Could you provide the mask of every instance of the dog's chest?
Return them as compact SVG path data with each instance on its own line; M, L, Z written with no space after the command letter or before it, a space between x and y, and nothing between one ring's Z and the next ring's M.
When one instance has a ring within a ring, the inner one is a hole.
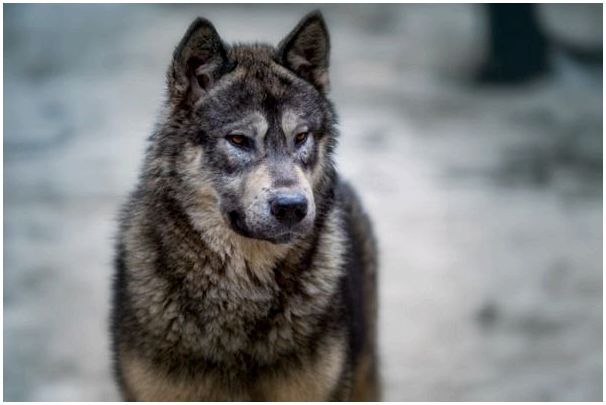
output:
M154 346L161 352L172 352L182 358L205 358L219 364L238 356L262 364L268 364L286 354L293 353L306 346L329 309L341 274L341 239L329 220L326 229L313 256L301 266L296 259L283 266L261 260L250 260L252 254L243 255L233 248L231 254L220 255L199 242L199 234L192 232L178 232L180 228L172 227L171 237L160 244L155 244L153 239L146 239L135 233L128 238L131 243L127 259L130 275L128 283L135 316L145 335L150 338L150 348ZM149 256L137 252L158 252Z
M155 329L167 331L162 338L173 347L177 346L186 356L198 355L222 364L237 355L261 363L270 363L281 355L296 350L297 343L306 340L313 330L317 321L315 312L322 309L323 298L314 282L305 278L291 280L283 275L267 274L263 277L256 277L258 269L247 267L246 263L233 260L222 262L204 259L196 261L182 260L180 264L185 275L180 286L167 288L165 302L161 316L165 327ZM282 271L278 267L275 272Z
M273 372L253 375L253 379L246 378L239 381L225 378L224 374L213 371L199 372L195 374L182 374L178 370L168 371L158 367L144 359L128 352L122 353L121 364L125 378L130 388L131 395L139 400L154 401L304 401L329 400L336 393L335 389L341 379L345 362L345 342L343 337L335 336L324 341L315 356L306 357L297 363ZM341 389L341 395L347 393Z

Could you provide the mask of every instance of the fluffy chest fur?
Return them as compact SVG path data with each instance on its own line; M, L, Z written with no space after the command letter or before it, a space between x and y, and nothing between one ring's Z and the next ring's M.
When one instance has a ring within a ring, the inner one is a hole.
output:
M133 322L137 323L149 346L156 353L171 353L171 358L202 358L217 364L239 363L249 369L251 362L261 366L270 364L283 356L305 353L314 346L311 342L326 319L328 306L336 304L335 295L343 269L343 238L338 210L332 210L327 217L318 236L302 242L296 249L270 263L240 254L226 254L232 250L230 244L240 243L241 236L229 235L233 240L223 240L224 252L211 250L199 232L175 215L167 216L164 223L156 217L152 223L144 213L136 217L135 224L126 233L127 265L129 269L127 287L132 307ZM262 244L253 248L263 249Z

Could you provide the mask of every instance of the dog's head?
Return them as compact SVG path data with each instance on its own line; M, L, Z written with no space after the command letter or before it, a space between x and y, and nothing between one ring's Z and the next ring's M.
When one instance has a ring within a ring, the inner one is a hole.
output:
M276 48L266 45L225 45L210 22L200 17L194 21L175 50L168 74L169 116L159 143L165 157L170 156L170 165L177 181L188 188L186 205L195 206L191 200L214 194L214 205L196 213L197 217L216 215L235 232L247 237L279 243L288 242L311 231L334 173L331 153L335 144L334 115L332 107L326 96L328 85L329 39L323 18L317 11L305 17Z

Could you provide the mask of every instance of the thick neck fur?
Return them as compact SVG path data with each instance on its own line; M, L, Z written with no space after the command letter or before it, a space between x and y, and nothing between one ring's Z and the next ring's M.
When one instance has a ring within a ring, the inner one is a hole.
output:
M331 322L326 318L327 308L338 304L335 300L343 262L344 240L340 224L341 214L338 207L328 203L319 204L325 208L319 213L314 232L306 237L291 244L279 245L243 237L230 230L218 211L216 198L211 187L194 187L189 181L186 164L178 165L167 172L180 176L157 176L159 168L148 167L147 172L156 174L143 177L137 206L131 224L125 231L124 241L129 278L128 286L132 299L132 314L149 344L150 353L172 353L170 358L201 358L216 364L232 363L250 368L250 363L270 365L276 358L301 354L310 349L319 329ZM190 159L200 159L199 152L191 152Z

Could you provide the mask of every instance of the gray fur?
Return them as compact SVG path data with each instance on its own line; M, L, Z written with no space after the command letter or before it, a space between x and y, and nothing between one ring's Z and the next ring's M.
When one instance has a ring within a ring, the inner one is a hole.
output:
M168 73L168 96L164 112L151 138L139 184L122 213L117 247L112 326L116 376L126 400L285 400L378 399L376 367L376 252L369 223L351 189L337 177L332 158L336 142L335 113L326 96L329 42L325 24L319 12L306 16L277 49L267 45L225 45L210 22L200 18L193 22L175 51ZM270 207L277 197L294 195L307 203L296 223L279 221Z

